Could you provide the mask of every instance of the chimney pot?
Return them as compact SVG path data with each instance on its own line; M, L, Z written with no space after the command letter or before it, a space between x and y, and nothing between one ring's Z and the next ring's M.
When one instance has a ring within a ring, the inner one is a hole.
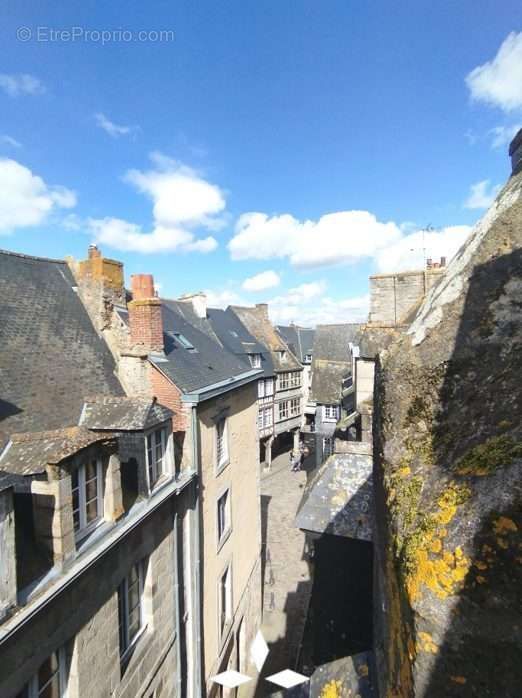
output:
M88 248L88 258L91 259L97 258L101 258L101 252L95 244L90 244Z
M135 274L131 276L131 287L133 300L139 300L153 298L155 297L153 274Z

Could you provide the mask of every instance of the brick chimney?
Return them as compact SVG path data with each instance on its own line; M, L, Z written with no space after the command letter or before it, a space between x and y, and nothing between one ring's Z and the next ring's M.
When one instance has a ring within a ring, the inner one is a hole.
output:
M164 352L163 330L160 299L155 296L153 275L147 274L137 274L131 276L131 285L133 300L128 303L129 321L130 326L131 342L148 353L160 353Z

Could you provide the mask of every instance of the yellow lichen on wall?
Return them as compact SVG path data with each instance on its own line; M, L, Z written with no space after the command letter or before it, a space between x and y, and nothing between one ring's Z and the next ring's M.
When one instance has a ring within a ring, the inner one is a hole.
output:
M321 698L341 698L342 694L342 685L340 681L332 680L323 687L320 694Z
M461 586L472 563L458 546L454 551L445 550L444 541L447 531L443 527L450 523L457 512L457 508L470 496L469 489L452 482L443 491L437 501L439 510L422 520L422 525L411 534L405 545L405 553L407 561L406 588L411 602L417 599L423 584L440 598L444 598L456 592Z

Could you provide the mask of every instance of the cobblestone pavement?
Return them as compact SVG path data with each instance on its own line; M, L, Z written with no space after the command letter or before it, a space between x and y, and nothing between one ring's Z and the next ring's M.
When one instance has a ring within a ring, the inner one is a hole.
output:
M271 471L262 473L261 481L263 542L265 547L264 590L264 614L262 630L270 649L269 654L261 675L266 676L287 668L295 668L305 624L312 585L308 566L305 556L305 534L294 526L294 519L306 482L306 471L290 472L289 453L284 453L273 459ZM266 689L256 695L267 695L271 691ZM307 460L313 460L311 455Z

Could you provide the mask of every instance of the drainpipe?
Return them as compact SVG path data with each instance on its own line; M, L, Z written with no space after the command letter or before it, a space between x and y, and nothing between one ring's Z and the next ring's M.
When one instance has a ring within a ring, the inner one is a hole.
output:
M174 539L174 589L175 597L174 601L175 611L175 624L177 640L176 645L176 660L177 664L176 691L176 696L182 696L182 682L181 659L181 644L182 640L181 635L180 612L180 600L179 596L180 592L179 579L180 553L179 542L178 519L177 509L174 513L173 525Z
M198 476L195 486L196 490L196 494L194 512L194 560L195 564L194 577L194 625L196 640L194 683L194 696L198 697L203 695L202 668L202 634L203 630L201 616L202 599L201 596L201 573L200 518L200 488L199 484L201 476L201 465L199 455L197 425L197 404L191 404L191 420L192 452L193 466Z

